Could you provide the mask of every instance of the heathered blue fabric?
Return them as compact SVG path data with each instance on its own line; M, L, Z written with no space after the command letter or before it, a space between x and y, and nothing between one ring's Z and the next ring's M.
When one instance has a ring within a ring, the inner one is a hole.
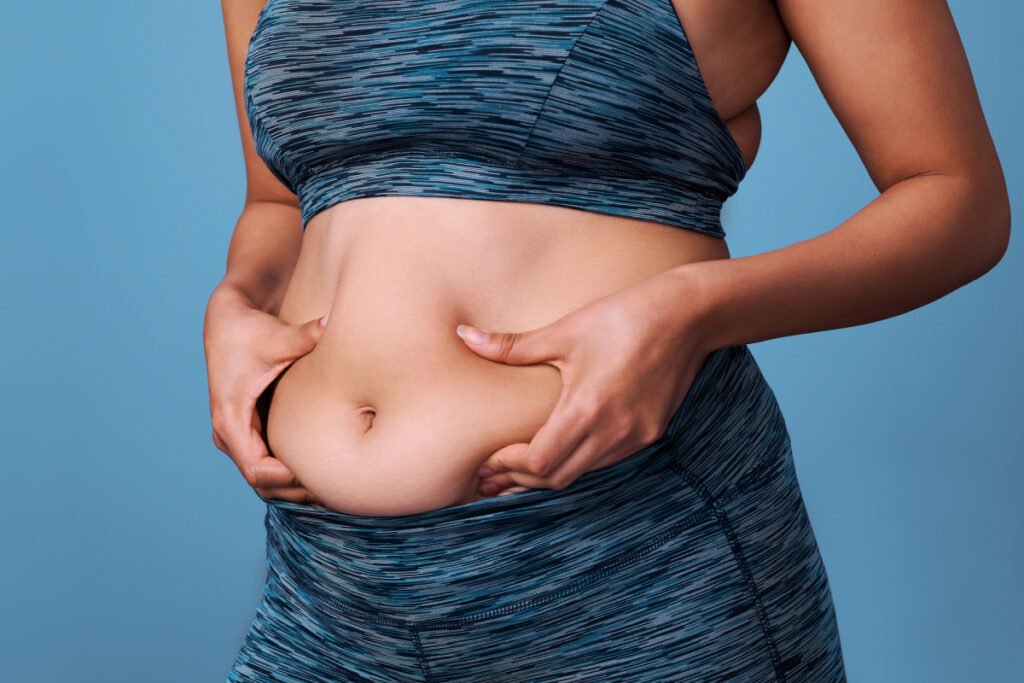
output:
M447 3L371 0L269 0L260 13L245 60L245 103L256 150L272 172L300 198L303 230L311 218L328 207L352 198L385 195L440 196L549 204L658 222L723 238L721 204L735 192L746 171L743 155L711 100L682 25L670 0L455 0Z
M537 489L409 515L386 517L353 515L288 501L266 500L267 572L264 595L227 679L231 683L359 681L400 682L663 681L767 681L846 682L843 655L828 579L797 480L789 434L780 407L746 345L718 349L708 357L661 438L614 465L586 473L564 489Z
M781 681L846 682L843 658L827 574L803 503L784 417L747 346L717 349L709 356L661 438L613 466L587 473L562 490L540 489L398 517L360 516L279 500L266 500L267 570L264 594L227 679L230 683L387 681ZM541 203L648 220L723 238L720 209L745 176L744 158L710 99L672 0L460 0L426 3L342 0L269 0L259 15L245 60L245 101L257 153L300 200L303 225L329 206L357 197L385 195L438 196Z

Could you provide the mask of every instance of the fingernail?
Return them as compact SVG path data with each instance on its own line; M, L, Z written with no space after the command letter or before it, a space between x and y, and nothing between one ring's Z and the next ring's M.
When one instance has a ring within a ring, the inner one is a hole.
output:
M484 330L462 324L459 324L456 329L457 334L463 339L470 343L477 344L487 343L490 334Z
M491 467L485 466L478 469L478 475L483 478L492 475L496 471Z
M327 313L320 319L320 323L322 327L326 326L328 321L329 313Z
M492 482L488 482L482 485L481 489L485 494L490 495L495 493L499 489L498 485Z

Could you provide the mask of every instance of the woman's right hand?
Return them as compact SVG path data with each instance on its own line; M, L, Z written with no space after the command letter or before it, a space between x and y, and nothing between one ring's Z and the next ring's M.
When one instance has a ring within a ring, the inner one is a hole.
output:
M204 322L204 344L208 377L213 440L217 448L229 456L252 487L263 499L281 499L323 506L298 480L288 467L269 452L265 434L265 415L261 415L259 401L270 384L296 359L311 352L321 337L327 316L298 325L289 324L255 306L241 291L221 283L210 296Z

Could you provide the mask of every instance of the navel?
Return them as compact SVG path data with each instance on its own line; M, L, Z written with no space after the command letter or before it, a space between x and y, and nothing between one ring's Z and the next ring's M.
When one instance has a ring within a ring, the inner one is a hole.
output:
M371 430L378 410L373 405L365 405L358 408L357 411L363 422L363 434Z

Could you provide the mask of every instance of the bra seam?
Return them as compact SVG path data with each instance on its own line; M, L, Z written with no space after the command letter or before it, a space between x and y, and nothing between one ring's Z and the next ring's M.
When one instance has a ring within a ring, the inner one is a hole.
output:
M536 127L543 115L546 108L546 104L566 65L572 58L580 41L586 34L595 20L605 9L610 0L603 0L574 41L552 79L534 120L515 161L517 165L528 148Z

